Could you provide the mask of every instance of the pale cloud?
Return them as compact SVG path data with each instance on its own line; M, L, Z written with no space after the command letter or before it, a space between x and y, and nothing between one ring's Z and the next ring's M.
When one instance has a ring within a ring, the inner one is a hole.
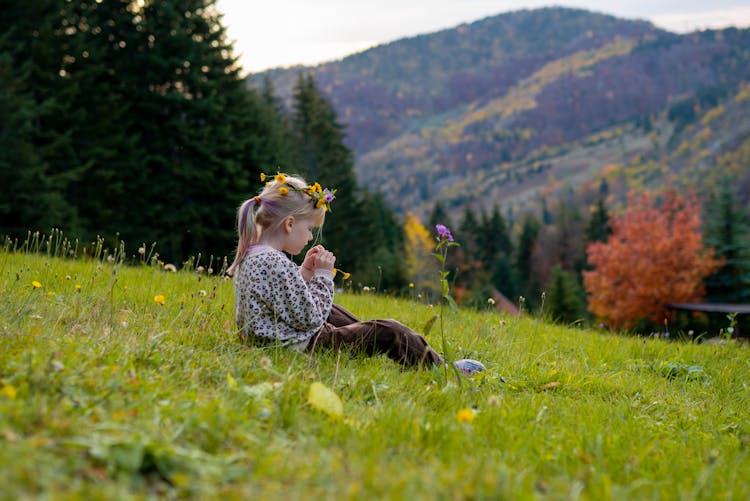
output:
M277 0L270 2L239 0L218 0L218 7L224 14L224 24L246 71L260 71L268 68L301 64L314 64L339 58L384 43L402 38L435 31L521 8L538 8L552 3L544 0ZM731 26L750 27L750 8L745 0L632 0L628 2L609 2L593 0L556 0L553 4L581 8L627 18L647 19L659 27L678 32Z
M724 28L732 26L745 27L750 26L750 6L739 6L734 8L700 11L701 12L682 13L678 12L674 13L658 14L651 19L654 24L672 31L681 32L686 32L711 28Z

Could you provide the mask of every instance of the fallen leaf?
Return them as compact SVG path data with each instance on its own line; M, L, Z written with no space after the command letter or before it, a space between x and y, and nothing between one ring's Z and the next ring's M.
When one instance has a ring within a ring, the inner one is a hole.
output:
M343 405L341 399L333 391L323 384L319 382L313 382L310 386L308 394L308 403L315 408L335 418L341 418L343 415Z

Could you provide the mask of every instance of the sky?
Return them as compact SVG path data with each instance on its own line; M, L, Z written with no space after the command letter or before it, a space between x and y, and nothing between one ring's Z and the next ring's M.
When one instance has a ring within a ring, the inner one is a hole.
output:
M431 32L514 10L539 8L552 5L580 8L624 18L649 20L658 27L681 33L709 28L723 28L729 26L750 27L750 2L746 0L634 0L611 2L592 0L567 1L461 0L218 0L218 9L224 14L223 23L246 73L299 64L311 65L341 58L377 45L408 37Z

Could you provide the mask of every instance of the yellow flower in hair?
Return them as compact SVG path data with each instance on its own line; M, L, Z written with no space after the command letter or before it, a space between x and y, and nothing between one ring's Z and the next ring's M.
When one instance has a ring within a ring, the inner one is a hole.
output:
M284 186L283 186L279 188L279 192L282 196L286 196L289 192L289 189Z
M263 173L261 173L260 176L260 181L263 182L266 180L266 175Z
M284 174L280 173L279 173L275 176L275 180L279 183L282 184L286 183L286 177Z
M321 185L317 182L315 182L313 186L314 191L318 193L320 193L323 191Z
M318 199L315 203L315 207L318 208L322 207L326 208L325 203L326 205L326 203L325 199Z

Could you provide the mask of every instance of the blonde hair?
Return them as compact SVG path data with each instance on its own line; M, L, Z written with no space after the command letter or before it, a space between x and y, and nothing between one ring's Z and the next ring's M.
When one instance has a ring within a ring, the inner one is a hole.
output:
M257 243L262 233L273 231L289 216L312 219L317 226L322 226L325 218L326 207L316 207L316 200L310 197L305 191L308 185L302 177L285 175L282 183L277 179L267 182L260 194L245 201L239 206L237 219L238 237L238 244L235 259L227 271L231 275L244 258L247 251L250 246Z

